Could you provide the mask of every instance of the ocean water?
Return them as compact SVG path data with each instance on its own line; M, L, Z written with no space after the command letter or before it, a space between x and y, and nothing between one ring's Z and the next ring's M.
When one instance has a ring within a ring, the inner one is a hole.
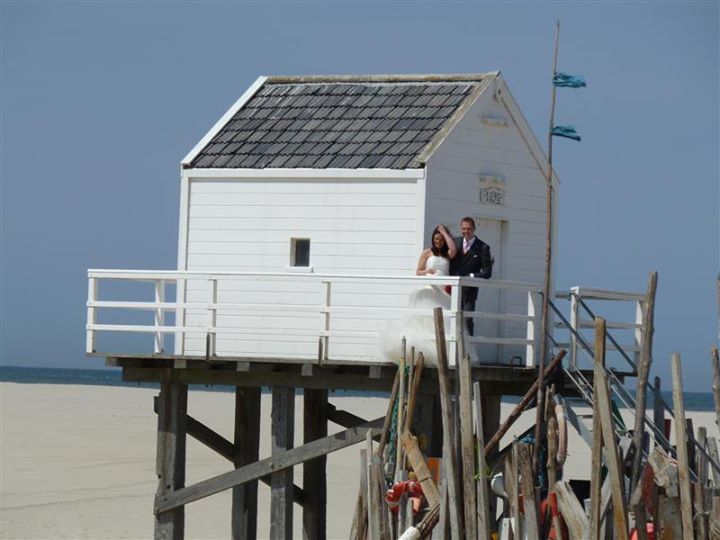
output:
M9 366L0 365L0 382L7 382L33 384L59 384L82 385L139 387L158 388L158 383L146 383L126 382L121 379L121 369L76 369ZM714 404L712 394L708 392L684 392L684 401L686 410L699 411L714 411ZM222 392L233 392L235 387L223 385L191 385L190 388L194 390ZM334 395L343 395L388 396L384 392L360 392L334 391ZM672 393L664 390L663 399L672 407ZM503 401L516 402L520 399L515 397L508 397ZM652 407L652 395L648 395L648 407Z

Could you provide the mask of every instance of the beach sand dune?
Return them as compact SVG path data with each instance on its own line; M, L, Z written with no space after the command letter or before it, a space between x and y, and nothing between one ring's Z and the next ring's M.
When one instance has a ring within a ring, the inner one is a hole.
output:
M157 390L145 388L0 383L1 430L0 435L0 535L3 539L108 538L151 538L153 534L152 506L156 487L155 464L155 442L156 419L152 407ZM329 455L328 463L328 538L346 538L350 527L359 478L359 445ZM186 506L186 537L202 539L230 538L230 492L224 492ZM188 412L226 437L232 439L234 395L230 393L190 391ZM188 437L187 484L231 470L228 462L193 439ZM337 407L369 419L384 415L387 402L384 398L330 396ZM589 454L583 442L573 434L570 441L566 477L590 478ZM258 536L265 539L269 532L269 487L259 484ZM263 395L261 458L269 454L270 395ZM691 412L696 426L705 425L710 435L717 435L712 412ZM521 418L506 440L534 423L533 411ZM302 405L299 397L296 403L296 445L302 441ZM295 506L295 537L301 537L301 511ZM299 466L295 471L295 483L301 486L302 476ZM503 404L503 415L507 415L512 405ZM330 430L342 429L331 424Z

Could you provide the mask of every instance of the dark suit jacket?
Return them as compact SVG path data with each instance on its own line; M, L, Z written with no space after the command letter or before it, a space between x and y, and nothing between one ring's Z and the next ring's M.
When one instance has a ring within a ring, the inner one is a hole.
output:
M476 237L468 252L464 255L463 251L463 237L455 238L457 253L455 257L451 262L451 267L450 271L451 275L466 276L473 275L478 278L489 279L492 275L492 270L493 262L489 245L488 245ZM465 288L462 295L470 297L476 298L478 289L474 288Z

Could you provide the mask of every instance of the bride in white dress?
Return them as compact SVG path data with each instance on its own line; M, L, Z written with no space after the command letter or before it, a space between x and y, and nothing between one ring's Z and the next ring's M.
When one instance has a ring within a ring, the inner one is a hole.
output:
M436 350L432 309L438 307L450 309L450 296L442 286L428 285L411 293L407 306L413 311L397 323L385 325L380 337L382 353L385 358L395 362L399 361L402 337L406 338L406 349L408 353L413 346L416 352L422 352L428 365L436 365ZM432 246L424 250L420 256L416 270L417 276L449 276L450 261L457 253L456 245L447 228L441 224L432 233Z
M432 232L432 246L424 250L419 259L416 271L416 275L448 276L450 269L450 260L456 256L457 249L453 239L445 225L441 224ZM427 286L411 294L409 301L409 307L418 309L425 308L443 307L443 309L450 309L450 295L438 286Z

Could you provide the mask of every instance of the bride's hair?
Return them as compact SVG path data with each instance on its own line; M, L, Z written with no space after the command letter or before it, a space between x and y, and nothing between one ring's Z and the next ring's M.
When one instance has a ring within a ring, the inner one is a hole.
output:
M430 248L433 255L442 257L449 258L449 247L445 238L440 231L439 225L433 231L431 237L431 244ZM443 239L443 246L439 249L435 246L434 239L436 234L440 234Z

